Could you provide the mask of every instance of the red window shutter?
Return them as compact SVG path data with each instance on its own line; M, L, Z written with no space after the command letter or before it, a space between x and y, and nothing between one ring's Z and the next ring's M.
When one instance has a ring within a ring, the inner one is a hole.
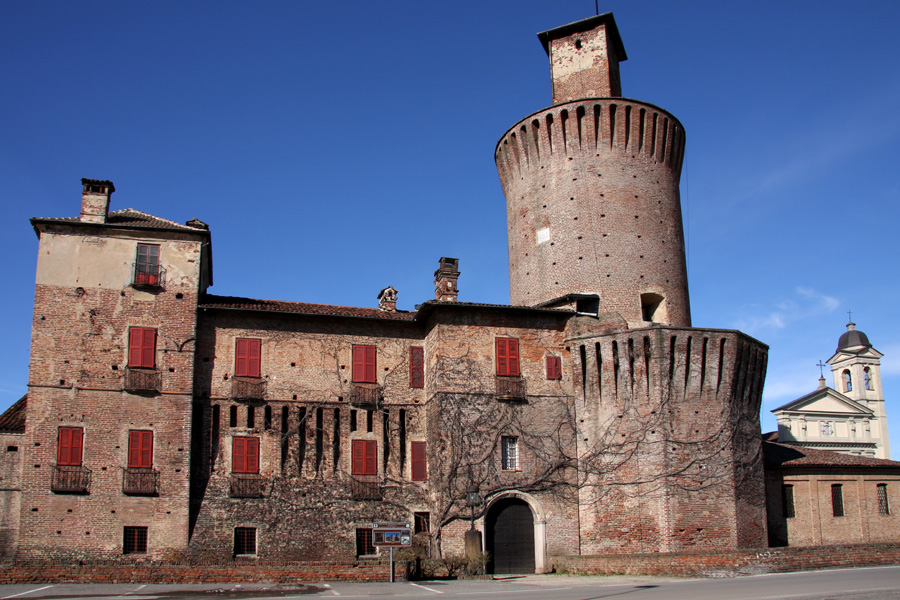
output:
M260 377L261 353L261 340L255 339L244 339L240 338L236 340L235 367L235 376Z
M504 376L520 376L519 365L518 339L512 338L497 338L496 343L497 367L497 375Z
M547 379L552 380L561 380L561 358L554 356L548 356L546 360L547 370Z
M79 466L82 464L83 429L79 428L72 428L62 427L59 429L58 444L58 454L57 465Z
M247 442L246 446L247 450L246 459L246 464L247 472L252 473L259 473L259 438L247 438Z
M366 441L365 444L365 475L377 475L377 443L374 441Z
M259 473L259 439L248 437L235 437L233 440L233 466L232 471L236 473Z
M156 340L156 329L139 327L132 327L129 332L129 344L128 367L155 368Z
M415 388L424 388L424 349L421 347L410 347L410 387Z
M153 431L130 431L129 436L129 445L128 468L152 468L152 457L153 435Z
M423 481L427 480L426 442L411 442L412 481Z
M353 475L377 475L377 444L375 441L363 440L354 440L352 444L352 460L351 471Z
M353 370L353 382L376 383L376 350L375 346L369 345L354 345L352 348Z

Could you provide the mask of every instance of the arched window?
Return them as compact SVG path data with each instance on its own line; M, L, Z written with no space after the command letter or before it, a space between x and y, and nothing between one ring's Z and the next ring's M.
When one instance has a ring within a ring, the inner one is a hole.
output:
M865 367L863 372L864 376L864 390L873 390L874 388L872 381L869 367Z
M852 391L852 382L851 375L849 370L844 370L842 373L842 378L843 382L844 392L848 392Z

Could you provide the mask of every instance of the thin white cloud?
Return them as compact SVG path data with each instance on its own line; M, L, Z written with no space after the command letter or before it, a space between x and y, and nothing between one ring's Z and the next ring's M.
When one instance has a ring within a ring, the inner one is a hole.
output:
M770 310L760 307L752 307L734 321L734 328L744 331L754 336L768 330L780 330L799 320L830 313L837 309L841 303L838 299L819 292L809 287L799 286L795 289L796 299L791 298L778 301Z

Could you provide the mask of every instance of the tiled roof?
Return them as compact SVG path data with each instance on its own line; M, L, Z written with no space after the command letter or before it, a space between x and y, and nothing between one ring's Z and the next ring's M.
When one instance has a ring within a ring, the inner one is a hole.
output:
M455 306L460 307L491 308L510 309L534 311L557 313L561 313L569 315L575 311L567 309L563 309L517 305L496 304L468 302L446 302L430 300L418 306L419 308L429 306L433 307L442 306L451 307Z
M408 311L385 311L375 308L366 308L271 300L263 300L246 298L210 295L205 295L200 304L200 308L215 308L262 311L301 314L324 315L361 318L396 320L414 320L416 313Z
M27 396L24 396L16 402L5 411L0 417L0 432L5 433L25 433L25 428L26 416Z
M201 227L193 227L158 217L131 208L127 208L109 213L105 224L126 227L144 227L148 228L195 232L208 230ZM77 223L81 222L80 217L64 217L62 218L35 218L34 221L62 222Z
M900 462L852 455L830 451L778 443L770 441L762 441L765 464L769 467L873 467L900 468Z

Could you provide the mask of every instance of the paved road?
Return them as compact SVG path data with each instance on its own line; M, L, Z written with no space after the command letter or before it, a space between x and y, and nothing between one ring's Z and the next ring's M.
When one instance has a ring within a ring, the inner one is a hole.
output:
M493 600L606 600L871 600L900 600L900 566L898 566L710 579L683 579L619 577L535 576L512 577L491 581L487 580L368 584L341 583L315 584L304 590L296 586L254 585L25 585L0 586L0 600L51 600L66 599L89 600L194 600L198 599L227 600L286 598L321 600L333 598L401 598L408 600L431 598L438 600L473 600L483 598Z

